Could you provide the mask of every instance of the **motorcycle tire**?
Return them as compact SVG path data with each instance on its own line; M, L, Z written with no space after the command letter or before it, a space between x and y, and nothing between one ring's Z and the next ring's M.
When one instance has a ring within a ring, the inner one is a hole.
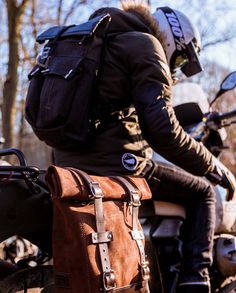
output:
M53 293L53 267L50 265L44 265L40 266L32 267L20 270L10 275L4 279L0 281L0 293Z
M236 280L233 281L224 287L220 289L219 293L236 293Z

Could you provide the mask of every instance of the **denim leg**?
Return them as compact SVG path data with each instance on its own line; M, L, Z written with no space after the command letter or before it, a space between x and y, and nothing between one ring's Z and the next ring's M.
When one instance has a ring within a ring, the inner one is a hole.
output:
M146 177L152 191L154 199L168 201L184 205L186 208L186 220L184 224L183 235L184 239L183 250L183 260L181 274L181 281L195 281L208 280L208 268L212 263L213 238L215 225L215 193L210 183L204 179L193 175L179 168L154 163L153 166L149 171Z

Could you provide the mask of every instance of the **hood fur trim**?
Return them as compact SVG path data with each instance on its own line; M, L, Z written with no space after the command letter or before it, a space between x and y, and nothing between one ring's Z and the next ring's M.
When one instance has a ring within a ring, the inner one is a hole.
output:
M159 32L158 25L155 19L152 15L150 11L150 6L145 2L141 0L142 1L132 0L128 0L124 1L122 0L121 3L122 8L124 11L136 14L139 14L143 19L147 25L148 25L152 32L155 37L159 38Z

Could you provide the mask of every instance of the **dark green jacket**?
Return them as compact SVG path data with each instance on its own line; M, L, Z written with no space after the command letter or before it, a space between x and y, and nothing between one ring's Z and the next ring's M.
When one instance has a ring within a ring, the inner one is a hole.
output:
M196 142L184 132L177 121L171 102L171 92L172 80L163 49L157 38L153 36L151 31L144 18L140 14L122 11L115 8L106 8L98 12L109 12L112 18L100 80L96 99L95 112L99 121L94 139L86 148L72 152L55 150L56 163L61 166L73 166L84 170L90 173L106 175L129 174L144 175L146 168L150 164L151 154L151 148L175 164L196 175L204 175L211 170L211 155L204 146ZM137 166L135 162L128 171L124 164L124 158L134 160L132 156L124 154L135 154L137 161ZM131 108L135 108L136 112Z

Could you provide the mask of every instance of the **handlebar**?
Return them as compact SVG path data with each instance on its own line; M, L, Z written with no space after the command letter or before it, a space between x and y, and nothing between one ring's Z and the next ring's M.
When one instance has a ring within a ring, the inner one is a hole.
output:
M8 148L10 149L4 149L0 150L0 156L14 155L18 158L19 162L20 165L0 165L0 180L21 179L23 179L28 187L31 191L31 192L35 194L40 193L40 188L38 184L37 184L39 180L38 179L40 172L40 170L36 167L32 166L28 166L24 155L23 152L18 149L12 148Z
M209 122L207 123L212 123L212 122L216 124L217 125L221 125L221 122L224 120L226 120L236 116L236 110L232 110L234 111L227 112L222 114L217 112L212 112L208 113L206 117L207 119L206 118L206 123Z
M236 110L235 110L222 114L218 114L218 119L221 121L227 119L229 119L235 116L236 116Z
M24 155L23 152L18 149L12 148L8 148L10 149L4 149L0 150L0 157L3 156L12 155L16 155L17 159L18 158L20 165L21 166L27 166L27 163Z

